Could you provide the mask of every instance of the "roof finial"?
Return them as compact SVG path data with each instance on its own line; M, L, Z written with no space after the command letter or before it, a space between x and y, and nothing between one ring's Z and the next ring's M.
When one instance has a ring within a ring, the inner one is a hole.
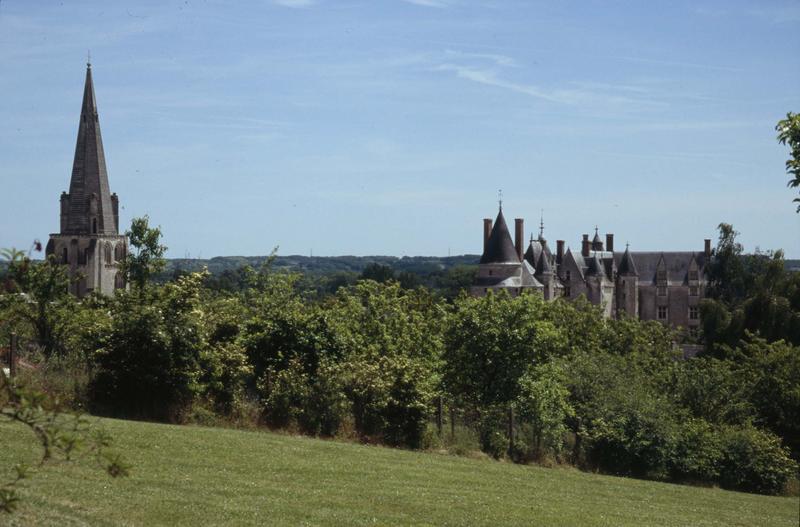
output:
M595 228L595 234L598 235L598 231L599 231L598 225L596 225Z
M630 246L629 242L626 241L626 252L629 248L629 244Z
M91 68L91 55L90 50L87 50L87 67L90 68Z
M544 227L543 216L543 209L541 209L540 216L540 221L539 238L542 238L543 236Z
M499 189L498 192L498 197L499 207L502 211L502 189Z

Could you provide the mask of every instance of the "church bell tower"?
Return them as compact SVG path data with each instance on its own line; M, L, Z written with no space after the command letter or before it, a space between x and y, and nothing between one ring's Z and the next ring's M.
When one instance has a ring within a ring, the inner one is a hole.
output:
M74 281L71 285L71 292L81 298L93 290L110 296L117 289L125 287L124 279L119 271L119 264L127 254L127 237L119 234L118 196L110 191L93 84L91 63L87 63L85 85L72 173L68 192L62 192L60 199L60 232L50 235L45 254L55 256L57 262L68 266Z

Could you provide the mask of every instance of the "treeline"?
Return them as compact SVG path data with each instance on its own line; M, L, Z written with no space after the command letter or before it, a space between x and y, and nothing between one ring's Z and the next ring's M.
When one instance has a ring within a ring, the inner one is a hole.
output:
M520 462L569 463L585 469L658 480L695 483L769 494L781 493L796 474L800 415L800 349L790 341L760 336L745 328L736 343L715 340L701 357L682 361L673 332L657 322L605 319L598 308L583 300L546 302L537 295L445 298L422 287L404 287L393 277L363 277L324 296L298 286L304 277L266 266L241 270L246 287L232 291L210 287L208 272L185 273L162 285L152 280L163 268L163 248L145 220L135 220L131 231L132 252L123 266L132 287L111 299L95 296L79 302L66 293L67 277L62 267L51 263L36 264L19 254L12 258L2 301L2 332L21 332L41 348L40 370L32 380L76 405L104 415L171 421L255 423L320 436L338 436L410 448L447 448L457 453L475 447L490 455ZM438 434L433 422L442 407L461 417L451 434ZM740 300L716 292L710 301L734 312ZM729 278L714 278L714 288L724 287ZM511 413L517 421L516 429L507 425Z

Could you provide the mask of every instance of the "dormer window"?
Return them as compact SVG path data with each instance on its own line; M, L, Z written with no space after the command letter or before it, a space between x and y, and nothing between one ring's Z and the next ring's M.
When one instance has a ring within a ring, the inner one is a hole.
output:
M699 278L699 274L697 270L693 270L689 271L689 280L692 281L697 281Z
M657 295L660 296L667 296L667 287L664 285L659 285L657 288Z

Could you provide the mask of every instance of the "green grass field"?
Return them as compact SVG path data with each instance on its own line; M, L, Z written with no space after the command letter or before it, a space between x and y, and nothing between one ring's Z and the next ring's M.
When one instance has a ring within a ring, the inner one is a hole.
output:
M59 463L36 473L23 489L23 503L13 516L0 516L0 523L15 525L402 525L639 525L798 526L798 498L770 497L596 475L561 468L549 469L490 461L264 433L211 428L173 426L113 420L101 420L133 467L129 478L111 479L90 462ZM36 450L28 432L18 426L0 425L0 466L5 470L22 456L33 461Z

